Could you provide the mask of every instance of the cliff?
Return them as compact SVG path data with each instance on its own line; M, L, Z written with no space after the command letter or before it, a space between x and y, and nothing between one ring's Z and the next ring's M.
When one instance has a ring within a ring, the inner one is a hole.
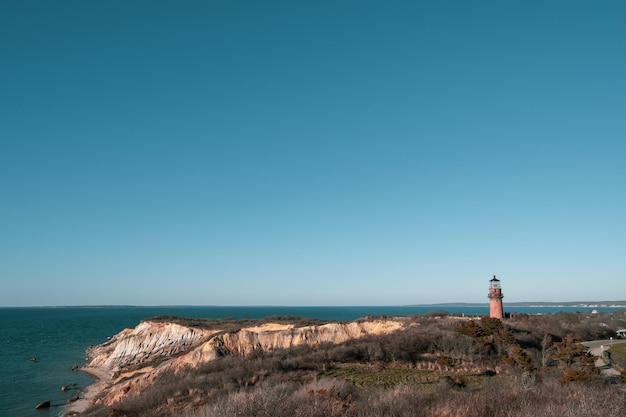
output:
M400 318L363 320L347 323L331 323L320 325L299 326L287 323L266 323L230 330L187 326L179 323L146 320L133 329L127 329L116 335L107 342L89 349L87 369L97 369L113 377L103 383L107 386L95 402L107 405L112 405L125 397L135 395L147 387L164 371L172 372L176 375L189 367L195 367L218 358L230 355L246 356L250 354L268 352L303 345L314 346L325 343L335 344L369 335L380 335L402 330L405 326L405 321Z

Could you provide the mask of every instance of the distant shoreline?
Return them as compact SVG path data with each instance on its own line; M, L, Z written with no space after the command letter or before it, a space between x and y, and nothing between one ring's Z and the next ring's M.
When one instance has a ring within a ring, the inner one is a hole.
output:
M518 307L522 308L526 307L531 308L559 308L563 307L572 308L614 308L618 309L622 308L626 308L626 301L611 301L609 302L527 302L504 302L505 305L509 307ZM488 308L490 304L486 303L438 303L436 304L422 304L408 305L405 307L436 307L440 308L447 307L465 307Z
M489 303L453 302L445 302L443 303L394 304L386 305L282 305L278 304L274 305L195 305L191 304L185 305L71 305L61 306L57 305L35 306L0 306L0 309L27 309L40 308L44 309L87 308L89 309L98 308L142 309L147 308L367 308L390 307L435 307L439 308L444 307L471 307L482 308L489 307ZM593 308L597 307L606 308L626 308L626 300L617 300L615 301L569 301L559 302L555 301L543 302L505 302L506 306L521 307L536 307L557 308L561 307L574 308Z

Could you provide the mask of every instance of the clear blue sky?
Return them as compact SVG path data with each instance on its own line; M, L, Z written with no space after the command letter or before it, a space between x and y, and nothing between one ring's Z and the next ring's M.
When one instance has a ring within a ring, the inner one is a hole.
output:
M0 2L0 305L176 304L241 305L385 305L450 302L485 302L490 277L500 277L506 301L624 300L626 293L626 3L622 1L307 1L9 1Z

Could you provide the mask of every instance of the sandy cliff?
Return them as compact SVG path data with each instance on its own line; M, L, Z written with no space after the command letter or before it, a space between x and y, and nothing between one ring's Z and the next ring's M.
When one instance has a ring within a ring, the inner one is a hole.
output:
M189 350L217 332L213 330L207 330L195 329L172 323L167 323L144 321L133 329L126 329L116 335L107 342L90 349L88 353L90 360L89 366L103 368L115 372L130 366L154 361L159 358L166 358Z
M91 348L88 352L89 362L87 367L91 369L101 369L113 375L111 379L105 382L106 387L96 402L112 405L123 397L136 394L153 382L161 372L172 371L176 374L186 369L229 355L247 355L303 345L313 346L323 343L338 343L368 335L385 334L403 329L404 323L402 319L373 319L346 323L331 323L320 325L297 327L291 324L266 323L262 325L226 332L219 329L208 330L174 323L151 321L144 321L134 328L124 330L105 343Z

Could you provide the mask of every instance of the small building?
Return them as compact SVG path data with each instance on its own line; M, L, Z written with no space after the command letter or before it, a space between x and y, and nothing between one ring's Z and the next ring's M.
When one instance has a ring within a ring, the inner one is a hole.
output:
M621 330L617 330L616 335L619 338L626 338L626 329L619 329Z

